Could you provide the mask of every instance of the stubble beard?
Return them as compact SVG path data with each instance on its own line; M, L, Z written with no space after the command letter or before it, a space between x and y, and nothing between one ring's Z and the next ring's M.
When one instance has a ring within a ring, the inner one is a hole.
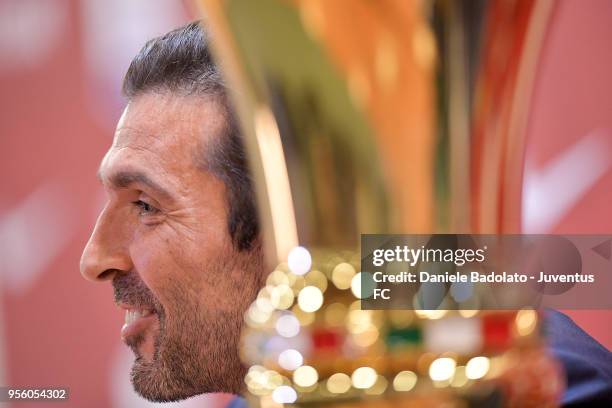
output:
M151 361L139 354L137 342L144 339L135 339L134 343L129 345L137 356L131 371L131 382L136 392L144 398L156 402L173 402L206 393L217 392L240 394L244 387L244 377L246 369L239 359L239 342L244 310L260 285L259 279L256 273L254 277L244 279L240 299L231 299L234 303L240 305L227 311L210 308L204 311L202 305L198 300L193 298L193 291L186 288L184 283L174 280L169 282L165 287L168 301L168 305L172 305L171 318L167 316L165 309L155 300L159 322L159 331L154 340L154 352ZM217 265L217 276L223 276L231 267L235 267L235 261Z
M200 312L198 304L184 305L184 311L171 322L164 315L160 316L159 332L154 341L154 353L150 362L139 354L137 347L132 347L136 357L131 373L131 381L136 392L146 399L157 402L177 401L208 392L219 392L240 393L244 369L238 358L238 341L240 329L241 314L229 315L216 314L213 318L208 319Z

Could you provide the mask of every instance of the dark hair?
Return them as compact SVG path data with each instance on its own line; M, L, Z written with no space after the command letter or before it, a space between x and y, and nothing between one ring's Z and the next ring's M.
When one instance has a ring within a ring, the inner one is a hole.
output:
M225 109L226 115L226 134L209 144L204 158L199 157L198 162L222 180L226 187L229 212L228 217L228 229L235 247L239 250L252 249L259 233L259 226L252 184L239 126L228 100L225 84L219 70L214 62L208 45L209 37L198 20L147 42L131 63L123 82L123 93L129 100L145 92L160 92L167 91L183 95L192 95L215 96Z

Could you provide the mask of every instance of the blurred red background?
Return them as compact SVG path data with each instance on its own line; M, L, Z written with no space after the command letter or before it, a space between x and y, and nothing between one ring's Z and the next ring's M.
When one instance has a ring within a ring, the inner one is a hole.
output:
M119 333L124 317L112 304L111 285L93 285L82 279L77 268L81 252L105 198L94 176L100 160L110 144L114 128L124 103L119 93L121 80L131 58L146 40L197 17L191 2L100 0L3 0L0 5L0 142L2 158L0 162L0 383L15 386L70 386L70 406L129 407L149 405L134 394L127 378L132 355L120 342ZM612 2L602 1L584 2L556 1L536 75L526 136L527 148L522 225L525 232L612 233L612 171L612 48L608 45L612 34ZM612 311L569 311L578 323L608 348L612 347ZM180 406L217 406L228 400L226 395L191 399Z
M66 386L70 388L69 406L108 407L132 407L150 405L132 392L128 375L132 354L120 341L119 332L125 316L113 306L111 285L92 285L81 278L78 267L80 255L105 198L95 176L99 162L112 140L115 124L125 103L120 94L121 79L132 58L145 41L197 17L192 2L161 1L85 0L65 0L39 1L5 0L0 3L0 104L1 176L0 223L1 306L0 339L0 383L15 386ZM180 406L217 406L221 399L203 397L184 403Z

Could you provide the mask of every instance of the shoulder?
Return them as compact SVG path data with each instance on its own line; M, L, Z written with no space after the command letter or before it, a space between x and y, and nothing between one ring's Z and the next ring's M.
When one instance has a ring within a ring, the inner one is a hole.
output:
M605 403L612 404L612 353L581 329L567 315L555 310L547 310L545 318L544 329L548 344L552 353L562 364L565 370L567 386L562 402L564 407L581 406L600 406Z
M245 399L240 397L235 397L230 401L226 407L227 408L248 408L248 405Z

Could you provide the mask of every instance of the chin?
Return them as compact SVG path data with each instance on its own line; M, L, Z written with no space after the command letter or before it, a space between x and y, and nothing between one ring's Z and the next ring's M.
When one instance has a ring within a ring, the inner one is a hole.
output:
M238 395L243 391L243 380L246 369L239 361L237 357L215 358L212 362L203 356L197 357L195 353L187 354L180 358L163 358L165 353L156 351L153 360L149 361L140 356L136 358L131 373L131 382L136 392L145 399L154 402L173 402L208 393L226 393ZM222 356L226 353L220 352L216 356Z
M168 375L163 369L158 369L150 362L146 361L141 357L137 357L131 372L131 382L135 391L142 397L153 402L173 402L185 399L204 393L201 389L194 387L194 384L189 384L181 380Z

